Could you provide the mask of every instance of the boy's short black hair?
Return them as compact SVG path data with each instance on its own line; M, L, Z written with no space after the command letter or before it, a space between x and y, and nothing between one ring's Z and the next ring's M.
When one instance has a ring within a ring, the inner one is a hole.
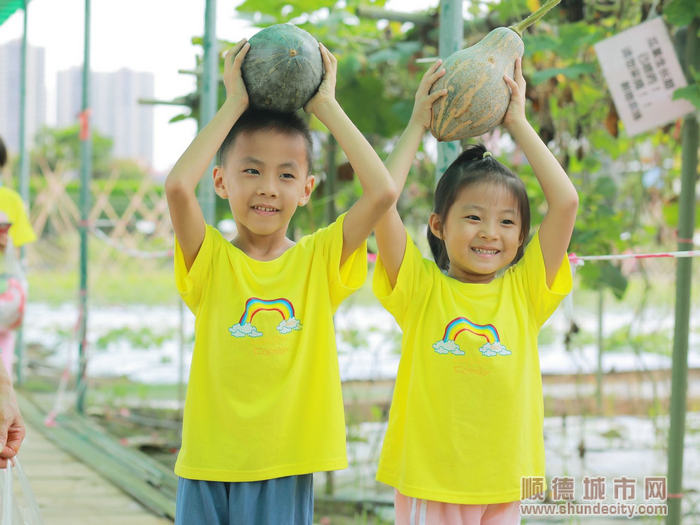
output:
M7 152L6 147L1 137L0 138L0 168L1 168L6 164L7 160Z
M312 172L312 139L307 122L296 113L280 112L256 108L249 108L241 115L224 140L219 150L217 158L217 164L222 165L226 154L234 143L237 136L242 133L247 133L264 130L272 130L291 135L299 134L305 139L308 169L307 174Z

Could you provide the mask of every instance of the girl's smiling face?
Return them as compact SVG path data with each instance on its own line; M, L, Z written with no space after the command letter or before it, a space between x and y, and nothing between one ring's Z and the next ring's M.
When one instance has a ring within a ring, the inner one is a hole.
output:
M523 241L521 220L517 198L504 185L491 183L475 183L462 188L444 218L432 212L428 223L434 235L443 240L450 262L448 275L463 282L478 283L489 283L499 270L506 267L514 260Z

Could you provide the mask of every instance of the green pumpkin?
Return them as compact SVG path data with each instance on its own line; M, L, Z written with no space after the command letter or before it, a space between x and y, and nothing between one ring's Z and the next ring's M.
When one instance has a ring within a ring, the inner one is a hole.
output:
M242 65L242 75L252 106L283 112L291 112L303 107L315 94L323 78L323 65L318 43L311 34L291 24L276 24L263 29L249 39L250 48Z
M510 102L510 90L503 78L504 73L513 78L515 60L523 55L524 47L521 38L512 29L501 27L493 30L477 44L448 56L444 63L446 74L433 84L432 91L447 88L447 95L436 102L432 109L431 132L439 141L451 141L480 135L492 130L502 121Z
M523 56L524 46L521 36L524 29L535 23L560 2L560 0L547 0L543 5L520 23L510 27L499 27L488 33L481 41L470 47L456 52L446 58L443 65L447 73L433 84L431 92L447 88L447 94L432 105L431 132L440 141L453 141L476 136L489 132L502 122L510 101L510 90L503 78L504 74L513 79L515 62L518 58Z

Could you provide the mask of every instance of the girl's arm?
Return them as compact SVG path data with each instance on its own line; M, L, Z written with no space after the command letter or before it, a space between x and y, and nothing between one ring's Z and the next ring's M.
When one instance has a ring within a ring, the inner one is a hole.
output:
M224 80L226 88L227 98L213 118L198 134L173 167L165 182L165 190L172 223L176 236L182 250L186 266L189 269L194 261L204 239L206 228L205 220L196 195L196 188L228 133L248 105L248 95L242 80L240 68L250 45L244 39L225 55Z
M399 194L404 186L407 176L423 137L431 122L431 109L434 102L448 93L445 89L430 94L429 92L434 82L445 74L445 70L440 68L442 61L438 59L424 75L416 92L413 112L408 124L397 144L392 150L387 159L386 164ZM405 229L394 202L389 211L384 214L375 227L375 234L380 255L390 283L394 287L403 260L406 243L406 234Z
M345 153L359 180L363 191L362 195L348 211L343 224L343 244L340 262L341 266L347 259L369 236L376 223L396 198L396 190L387 170L379 157L370 144L347 116L335 98L335 89L337 66L337 60L323 45L319 43L325 71L324 79L316 95L310 100L305 109L315 115L329 130Z
M578 206L578 197L575 187L555 157L542 141L525 116L525 82L522 72L522 60L518 59L515 65L515 80L503 75L511 91L511 100L504 119L504 125L515 141L525 154L540 184L548 205L548 210L539 229L539 239L545 264L547 285L551 286L558 271L569 244L573 230Z

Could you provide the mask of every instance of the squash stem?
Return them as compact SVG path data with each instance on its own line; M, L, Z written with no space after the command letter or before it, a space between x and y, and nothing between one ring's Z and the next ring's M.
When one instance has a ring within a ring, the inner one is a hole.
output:
M553 8L560 3L561 0L547 0L543 5L520 22L509 27L520 36L522 36L522 32L531 25L537 22L542 18Z

